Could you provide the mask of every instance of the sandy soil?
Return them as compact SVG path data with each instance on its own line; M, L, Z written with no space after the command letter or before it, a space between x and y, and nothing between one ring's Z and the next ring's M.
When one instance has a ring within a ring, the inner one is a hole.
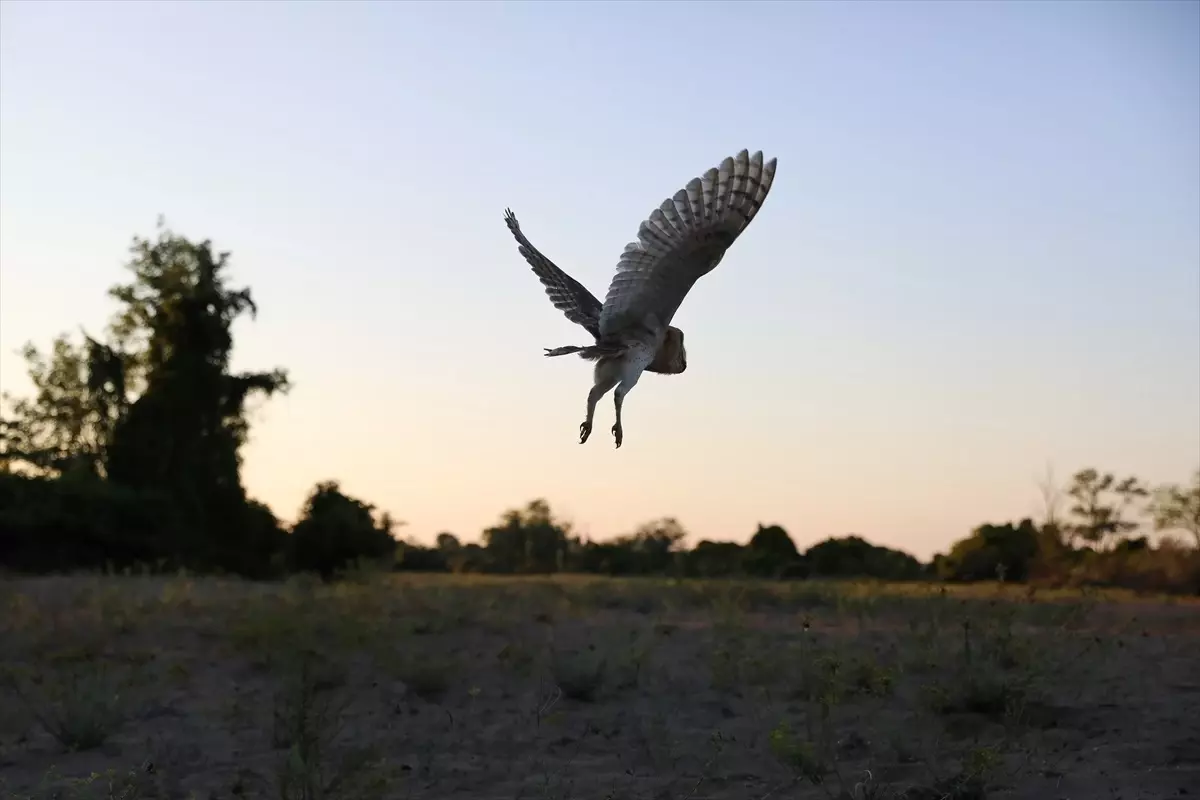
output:
M891 798L964 800L983 797L1097 800L1200 796L1200 603L1126 601L1078 595L1048 598L988 587L942 593L938 588L821 584L386 577L326 588L304 580L275 585L181 578L73 577L5 581L0 589L0 795L7 798L647 798Z

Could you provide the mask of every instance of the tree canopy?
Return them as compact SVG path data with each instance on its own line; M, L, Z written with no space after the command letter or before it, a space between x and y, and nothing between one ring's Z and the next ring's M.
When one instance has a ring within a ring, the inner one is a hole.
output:
M233 346L231 327L238 317L257 312L249 289L228 285L229 253L214 253L210 241L196 243L167 229L160 219L156 239L134 238L126 268L131 277L108 292L118 305L103 342L85 333L79 345L60 335L47 356L28 344L24 350L35 391L33 397L13 401L4 422L0 461L6 470L53 477L80 472L132 491L170 498L180 518L189 521L178 542L164 542L164 551L182 551L195 563L248 572L258 571L254 554L278 545L278 531L264 530L263 507L250 503L240 479L240 450L248 435L247 400L256 394L266 397L289 390L286 370L234 374L228 369Z

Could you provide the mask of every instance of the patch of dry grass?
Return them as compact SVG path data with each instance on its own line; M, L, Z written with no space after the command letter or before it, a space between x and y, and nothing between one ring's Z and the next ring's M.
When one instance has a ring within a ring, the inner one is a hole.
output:
M1200 659L1200 605L1113 593L1032 592L1023 587L851 583L402 576L359 571L333 586L302 577L270 585L190 577L114 576L6 580L0 587L0 633L4 647L0 726L0 791L6 797L333 800L337 798L817 798L951 800L990 797L1104 796L1125 790L1166 797L1200 782L1200 732L1178 697L1200 692L1193 668Z

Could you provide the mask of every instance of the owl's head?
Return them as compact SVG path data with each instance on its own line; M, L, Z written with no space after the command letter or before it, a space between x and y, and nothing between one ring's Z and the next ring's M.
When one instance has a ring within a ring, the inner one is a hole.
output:
M647 368L651 372L669 375L679 374L685 371L687 366L683 332L676 327L668 327L652 362Z
M686 349L684 343L684 333L678 328L672 326L667 329L667 350L670 355L670 364L673 372L680 373L684 372L687 367L687 362Z

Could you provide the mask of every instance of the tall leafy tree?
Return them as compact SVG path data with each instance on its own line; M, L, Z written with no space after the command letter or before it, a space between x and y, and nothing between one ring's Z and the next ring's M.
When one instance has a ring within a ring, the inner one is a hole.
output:
M217 561L236 567L250 508L240 479L240 449L247 437L246 403L255 394L267 397L290 388L285 370L232 374L228 368L233 347L231 326L238 317L258 312L248 288L232 288L227 281L229 253L214 253L209 240L195 243L166 229L160 221L156 240L135 238L128 268L133 278L109 292L122 305L110 328L115 341L128 354L126 383L136 385L141 392L115 426L108 453L108 472L112 480L131 487L161 490L172 496L215 548Z
M197 243L168 230L160 219L155 239L134 238L127 267L131 279L109 290L119 307L109 326L107 344L84 334L81 344L61 335L47 355L28 345L24 351L35 392L28 398L7 401L11 409L0 425L0 468L55 477L70 473L104 477L125 488L169 497L195 537L179 545L218 565L246 572L279 542L280 528L263 506L249 502L240 479L240 449L248 437L247 404L255 396L267 397L289 389L286 371L231 373L232 323L257 311L249 289L228 285L229 253L214 253L209 240Z
M35 389L32 397L16 398L5 392L3 400L12 409L8 416L0 419L0 469L54 477L68 474L101 477L105 475L105 459L114 428L128 408L124 355L84 333L80 342L74 342L65 333L54 339L49 353L43 353L30 342L20 351L28 365L28 375Z
M958 542L952 547L948 555L938 558L935 563L938 576L946 580L961 581L1002 580L1023 581L1028 578L1032 564L1040 552L1042 533L1031 519L1025 518L1017 523L985 524L977 527L969 537Z
M870 577L891 580L905 580L920 577L923 567L914 557L905 552L882 546L877 546L856 535L842 537L831 537L812 546L804 554L813 575L828 577Z
M799 560L799 553L792 539L785 529L778 525L763 526L760 522L746 549L747 553L745 561L746 570L752 574L763 576L782 574Z
M629 552L631 571L643 574L665 573L671 568L676 553L686 540L687 532L674 517L666 517L642 524L632 535L620 537L612 544Z
M300 570L317 572L326 580L358 558L381 559L394 555L398 544L392 533L397 524L386 512L376 517L375 506L343 493L337 481L326 481L317 484L307 498L299 520L293 528L291 541L293 566Z
M1066 493L1073 503L1069 510L1072 519L1066 529L1071 537L1099 547L1111 539L1120 539L1138 529L1138 523L1132 519L1137 501L1148 496L1149 492L1135 476L1118 480L1113 473L1101 473L1094 469L1088 468L1076 472Z
M1191 486L1167 485L1157 489L1150 509L1156 530L1162 531L1179 530L1185 531L1195 539L1196 547L1200 550L1200 468L1193 474Z
M503 515L499 524L486 529L483 533L484 545L492 568L504 573L552 573L564 567L571 528L569 524L555 519L545 499L534 499L522 510L511 509Z

